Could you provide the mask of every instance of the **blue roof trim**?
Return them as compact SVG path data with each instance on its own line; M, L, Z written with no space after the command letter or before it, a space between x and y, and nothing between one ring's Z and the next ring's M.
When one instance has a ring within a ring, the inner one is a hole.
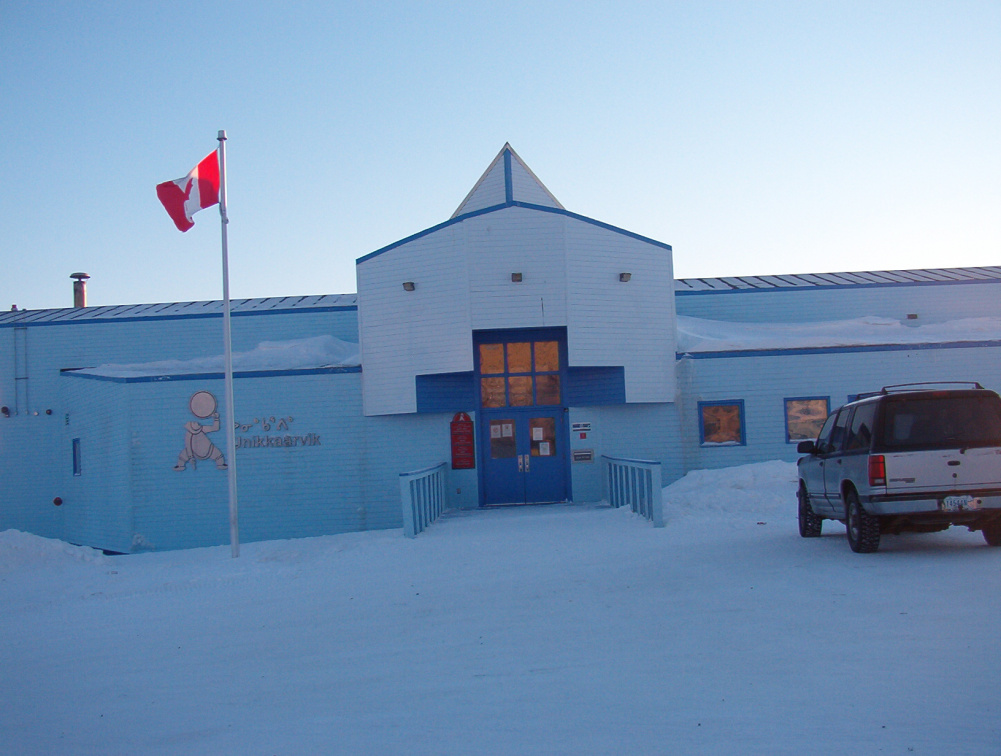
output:
M42 320L38 319L34 320L29 319L0 322L0 328L51 326L71 324L102 323L120 323L199 319L214 318L223 318L222 312L184 314L132 316L126 317L100 316L74 320L66 319ZM345 305L311 308L296 308L231 312L231 317L238 317L283 314L293 314L342 311L357 311L358 305ZM50 311L29 311L43 313Z
M587 217L564 209L513 201L512 206L563 215L637 240L657 246L668 251L673 251L672 245L620 228L610 224Z
M128 377L95 375L77 372L80 369L62 369L60 375L85 379L127 384L136 383L169 382L196 380L223 380L225 376L223 372L174 375L144 376ZM234 372L234 378L253 378L352 373L362 373L362 366L346 366L340 367L305 368L281 370L266 370Z
M720 359L754 357L792 356L832 354L899 351L912 351L942 349L975 348L1001 348L1001 340L993 341L974 341L908 344L861 345L855 346L744 350L705 352L676 352L676 359Z
M504 149L504 165L505 187L505 199L506 203L512 203L514 199L513 194L512 158L510 149Z
M356 265L403 245L470 218L505 208L508 204L501 204L480 209L448 220L393 243L361 257L356 259Z
M1001 279L951 279L949 280L934 280L889 282L885 283L868 282L822 285L808 285L778 286L767 288L759 287L719 289L685 290L675 289L675 296L719 295L726 294L776 292L814 292L824 290L841 290L857 288L871 289L922 286L940 286L982 284L1001 284Z
M516 207L562 215L644 242L657 246L668 251L672 251L671 245L620 228L564 209L539 205L517 201L512 201L502 204L486 207L448 220L381 248L355 260L357 265L377 256L452 225L478 216L512 207Z

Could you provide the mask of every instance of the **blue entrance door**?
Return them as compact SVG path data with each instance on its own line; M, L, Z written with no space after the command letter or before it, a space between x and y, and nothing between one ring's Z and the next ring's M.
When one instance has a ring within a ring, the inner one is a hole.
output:
M484 505L558 502L567 500L564 413L562 409L532 408L529 412L524 410L485 414L481 427L484 437L482 445L484 465Z
M479 333L476 340L477 369L480 403L479 439L481 466L481 502L486 505L559 502L569 500L566 411L562 401L563 376L565 361L565 331L561 329L533 329L528 330Z

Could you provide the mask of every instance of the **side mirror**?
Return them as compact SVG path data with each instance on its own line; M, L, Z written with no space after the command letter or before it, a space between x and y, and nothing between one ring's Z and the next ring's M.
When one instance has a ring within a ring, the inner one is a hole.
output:
M797 444L797 452L800 454L807 454L812 455L817 453L817 448L815 442L811 440L807 441L802 441Z

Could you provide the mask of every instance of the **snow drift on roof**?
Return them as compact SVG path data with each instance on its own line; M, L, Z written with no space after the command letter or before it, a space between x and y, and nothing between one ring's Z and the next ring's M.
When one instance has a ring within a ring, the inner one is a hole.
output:
M329 334L285 341L261 341L255 349L232 355L234 372L291 370L330 367L348 367L360 365L358 344L342 341ZM119 365L109 364L79 370L74 373L119 378L184 375L223 372L225 368L223 354L209 357L186 360L169 360Z
M807 348L900 344L925 344L973 341L1001 341L1001 318L993 317L963 319L919 326L908 326L895 319L871 316L848 320L804 323L744 323L712 320L678 315L678 353Z

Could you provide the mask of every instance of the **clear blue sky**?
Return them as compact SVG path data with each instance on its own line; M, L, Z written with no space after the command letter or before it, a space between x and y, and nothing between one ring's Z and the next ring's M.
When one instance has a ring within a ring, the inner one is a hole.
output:
M91 273L90 300L94 305L220 298L219 214L201 211L189 233L178 233L155 197L155 184L182 176L215 147L217 129L228 130L231 284L233 298L355 292L354 259L448 218L507 140L567 209L673 245L676 277L1001 264L1001 2L808 2L311 2L60 2L5 0L0 9L0 163L6 183L0 199L0 309L60 307L71 304L70 272Z

